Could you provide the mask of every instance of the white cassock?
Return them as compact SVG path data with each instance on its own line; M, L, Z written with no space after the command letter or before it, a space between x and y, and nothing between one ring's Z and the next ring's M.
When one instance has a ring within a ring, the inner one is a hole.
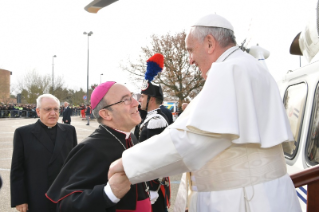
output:
M296 212L301 210L294 186L287 172L281 143L294 140L276 83L268 71L253 57L243 52L237 47L232 47L225 52L211 67L205 84L202 90L176 121L160 134L153 137L125 151L122 158L125 171L132 184L186 172L191 172L189 179L192 193L189 199L189 212L210 212ZM175 201L176 206L175 211L184 211L183 206Z

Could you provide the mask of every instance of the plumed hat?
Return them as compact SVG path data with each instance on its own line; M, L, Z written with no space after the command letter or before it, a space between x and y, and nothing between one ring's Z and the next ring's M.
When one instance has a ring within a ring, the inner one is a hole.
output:
M161 86L156 85L152 83L151 83L156 75L163 70L164 64L164 56L161 54L157 53L155 54L147 60L147 69L145 74L145 78L143 81L142 87L141 89L141 93L144 94L154 97L158 98L163 99L163 94Z

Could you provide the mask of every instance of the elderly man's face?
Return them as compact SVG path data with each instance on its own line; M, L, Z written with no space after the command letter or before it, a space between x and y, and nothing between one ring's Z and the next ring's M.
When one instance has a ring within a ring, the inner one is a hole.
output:
M64 107L67 107L68 105L68 103L66 102L64 102Z
M206 41L201 42L199 41L191 35L188 35L187 39L186 40L186 47L189 54L189 60L190 64L195 65L197 66L202 73L202 77L205 79L207 78L206 74L210 68L212 63L211 63L209 59L209 55L207 53L207 45L208 45Z
M136 99L132 98L132 100L130 104L126 105L124 102L111 106L112 110L111 113L112 117L112 121L115 126L117 129L128 132L134 127L140 123L141 119L140 115L138 111L138 104L139 104ZM117 102L121 101L132 96L131 92L124 86L120 84L114 84L111 88L107 94L106 99L108 100L108 104L113 104Z
M58 121L59 117L59 107L58 103L54 100L50 98L42 98L41 105L41 107L36 109L37 115L39 116L42 123L49 127L52 127L56 125Z

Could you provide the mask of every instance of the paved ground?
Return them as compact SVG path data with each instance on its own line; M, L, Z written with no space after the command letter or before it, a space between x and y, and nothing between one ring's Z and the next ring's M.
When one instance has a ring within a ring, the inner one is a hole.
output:
M35 123L37 119L24 119L20 118L12 119L5 119L1 118L0 121L0 174L2 178L3 182L3 186L0 192L0 211L3 212L17 211L10 208L10 183L9 179L10 173L11 161L13 146L13 134L15 129L21 126L30 124ZM94 130L94 129L98 127L98 123L94 121L91 121L91 125L89 126L86 125L86 121L81 119L80 117L72 117L72 121L71 124L76 127L78 142L82 142L84 138L91 134ZM171 176L171 189L172 195L171 204L173 205L174 203L181 175ZM172 206L169 211L172 212ZM61 117L59 121L61 123Z

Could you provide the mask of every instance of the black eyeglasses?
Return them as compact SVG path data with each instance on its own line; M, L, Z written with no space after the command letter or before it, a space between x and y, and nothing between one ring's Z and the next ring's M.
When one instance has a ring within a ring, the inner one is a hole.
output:
M134 97L134 99L136 99L136 95L132 93L131 92L131 96L130 97L126 97L120 101L106 106L101 109L105 109L111 106L124 102L125 105L130 105Z
M59 111L59 108L40 108L43 109L46 113L50 113L52 110L56 113L60 112Z

